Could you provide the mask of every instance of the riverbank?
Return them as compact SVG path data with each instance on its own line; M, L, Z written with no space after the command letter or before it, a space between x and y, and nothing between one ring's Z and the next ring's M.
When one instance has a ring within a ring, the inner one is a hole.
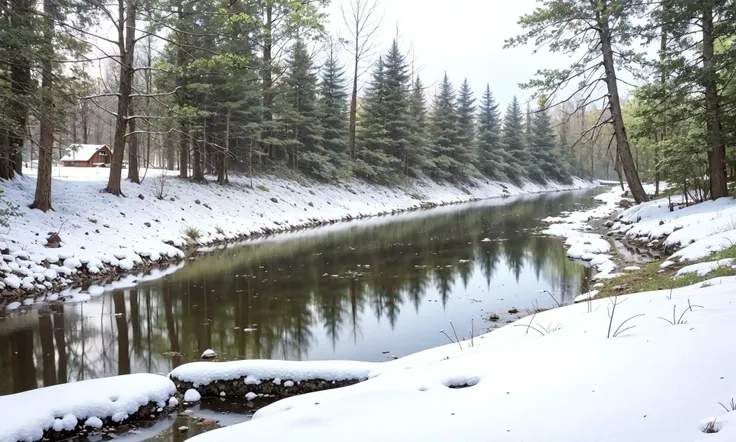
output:
M6 244L0 264L0 291L3 301L58 292L72 285L95 284L182 260L199 247L213 245L335 222L489 198L590 187L595 184L576 179L572 185L549 184L544 186L528 183L521 187L503 183L478 181L466 186L441 184L425 179L416 180L397 188L389 188L353 181L338 185L329 185L271 177L254 177L252 189L248 177L231 176L229 185L224 187L213 183L198 184L176 178L173 171L150 170L142 184L123 183L124 198L115 197L102 192L109 170L97 168L63 168L54 170L53 197L54 211L45 214L26 208L32 198L35 181L30 170L27 177L3 183L4 199L20 207L21 216L10 218L10 226L4 236Z

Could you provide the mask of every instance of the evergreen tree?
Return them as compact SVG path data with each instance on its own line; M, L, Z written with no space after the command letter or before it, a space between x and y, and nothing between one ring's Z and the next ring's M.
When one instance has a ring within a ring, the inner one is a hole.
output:
M392 169L395 170L400 164L396 158L385 154L388 148L390 141L387 136L387 121L390 116L387 112L387 91L383 59L379 56L371 83L365 95L363 105L359 117L359 124L357 136L357 148L354 169L356 176L374 182L389 183Z
M328 155L324 147L323 130L320 120L320 111L317 99L317 88L318 78L313 66L305 44L302 40L297 40L292 49L292 54L288 64L287 74L281 86L281 93L278 98L279 116L284 128L283 134L289 162L292 168L300 170L309 175L325 180L334 179L338 173L334 165L330 163Z
M469 85L466 78L462 84L458 94L458 116L457 135L458 143L455 147L453 154L454 159L463 165L463 174L468 177L476 157L475 134L475 113L476 109L475 102Z
M321 118L324 129L324 147L329 155L330 161L344 177L348 176L349 171L347 167L349 154L348 150L347 101L346 83L344 69L339 65L333 42L330 42L326 61L322 69L322 75L320 89Z
M531 150L535 169L538 169L543 180L549 179L564 183L570 182L570 177L566 166L563 161L557 140L552 125L550 116L542 106L532 117L531 128Z
M524 126L524 118L517 98L515 96L513 100L509 105L505 114L502 132L502 139L503 147L510 160L507 175L509 179L516 183L520 182L521 178L528 176L528 172L531 167L529 154L525 145Z
M431 118L431 132L433 143L436 168L434 176L440 179L452 180L462 176L463 165L455 159L454 149L459 144L457 125L458 118L455 100L455 93L446 72L441 83L439 92L436 96L433 106Z
M386 137L388 142L385 146L385 153L399 160L399 162L392 161L393 165L401 167L395 171L404 174L408 174L409 159L411 147L411 124L409 90L409 70L405 58L401 53L398 46L398 42L394 40L384 62L384 78L385 96L384 109L388 118L386 120Z
M429 136L427 109L424 93L424 87L419 76L413 85L410 101L411 134L410 139L411 148L407 166L410 173L414 174L421 169L433 174L435 167L433 160L430 158L431 154Z
M477 138L477 143L476 168L484 175L490 178L498 180L503 180L508 179L506 174L510 161L506 151L502 148L501 141L501 131L500 112L491 92L488 84L481 100L478 117Z

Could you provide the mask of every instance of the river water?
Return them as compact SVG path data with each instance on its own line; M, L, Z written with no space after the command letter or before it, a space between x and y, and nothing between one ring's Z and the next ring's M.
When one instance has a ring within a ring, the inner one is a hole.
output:
M490 200L330 226L262 239L205 253L166 277L130 288L112 291L82 303L38 304L24 311L0 314L0 395L61 383L134 372L166 373L182 363L198 360L203 350L213 348L222 360L257 358L317 360L326 359L386 360L450 342L441 329L451 337L468 338L515 319L528 309L570 302L586 287L591 270L566 258L561 240L540 235L541 218L593 207L592 197L599 189ZM233 415L224 421L243 420L249 409L241 404L222 405L216 402L202 405L201 416L222 416L223 407ZM170 429L173 423L157 423L167 429L159 439L176 440L187 438ZM492 314L499 316L496 322L488 320Z

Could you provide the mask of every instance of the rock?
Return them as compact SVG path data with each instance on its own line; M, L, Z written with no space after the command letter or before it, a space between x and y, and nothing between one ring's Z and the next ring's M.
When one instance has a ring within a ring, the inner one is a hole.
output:
M151 223L149 222L145 222L144 224L145 226L150 228L151 227Z
M139 199L143 200L146 198L141 194L139 194L138 197Z
M60 247L61 239L58 232L49 232L49 236L47 238L47 242L45 246L45 247L50 248L56 248Z
M200 423L204 426L212 425L216 422L214 420L205 418Z
M493 322L496 322L500 320L500 316L494 313L493 313L489 316L489 320Z
M609 220L604 223L604 225L605 227L610 228L614 225L614 221L610 220Z
M308 202L308 204L310 207L314 207L314 204L312 202Z
M202 359L208 360L209 359L213 359L217 358L217 355L215 351L211 349L207 349L202 353L201 358Z
M627 209L633 206L632 205L631 201L624 199L623 199L619 201L619 206L626 209Z
M518 309L514 308L512 308L507 312L510 314L517 314L519 312Z
M277 198L273 197L269 199L271 200L271 201L275 203L278 203L279 202Z
M612 287L613 291L622 291L626 288L625 287L621 285L617 285Z
M201 396L199 392L197 390L193 389L189 389L185 392L184 397L184 401L187 402L198 402L201 400Z
M187 432L189 428L186 426L181 426L177 429L181 432Z

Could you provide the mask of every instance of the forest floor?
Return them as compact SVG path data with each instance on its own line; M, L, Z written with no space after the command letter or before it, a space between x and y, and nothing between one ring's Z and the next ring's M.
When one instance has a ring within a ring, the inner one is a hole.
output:
M395 187L382 187L355 180L339 184L323 184L293 177L259 176L251 179L231 173L229 185L221 186L211 181L200 184L178 178L176 171L148 170L141 185L123 181L123 197L117 197L103 192L110 170L105 168L54 168L53 173L52 196L53 211L46 213L28 208L35 190L35 169L27 169L25 177L2 183L3 199L19 207L20 216L10 218L10 227L1 233L3 258L0 262L0 303L43 294L52 298L96 295L104 291L100 284L110 283L124 275L139 272L137 279L155 277L165 273L158 270L147 276L143 275L153 268L176 263L199 247L341 221L488 198L589 187L596 184L576 179L571 185L540 185L528 183L520 187L505 183L478 181L464 185L455 185L423 179L412 180ZM70 294L63 289L80 284L91 285L86 294ZM21 305L13 301L11 308Z

